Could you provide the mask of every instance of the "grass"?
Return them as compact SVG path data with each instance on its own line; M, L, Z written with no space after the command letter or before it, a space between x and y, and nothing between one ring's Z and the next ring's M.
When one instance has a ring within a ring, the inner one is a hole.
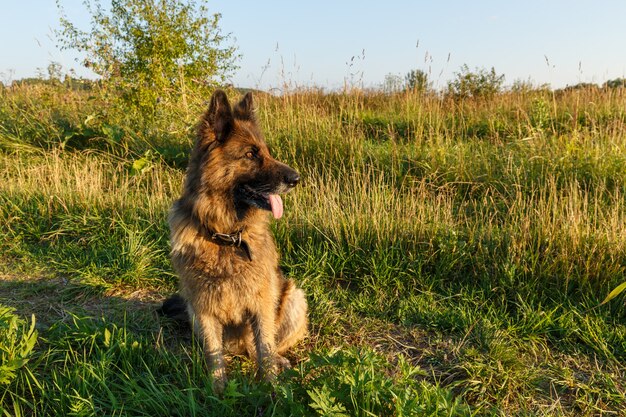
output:
M285 198L285 217L273 225L285 270L306 290L310 308L310 337L289 355L295 367L271 386L256 380L249 360L234 357L229 364L231 382L223 398L214 397L200 351L190 334L155 316L156 305L177 286L168 258L166 212L180 190L192 129L206 98L194 97L186 107L162 109L158 117L147 121L106 101L104 91L72 92L62 86L32 85L0 90L0 252L0 304L15 310L3 309L0 341L2 364L21 346L20 357L3 383L0 406L5 415L457 415L580 416L620 414L626 399L626 316L622 298L598 307L608 292L626 279L626 95L622 89L502 93L489 100L453 101L426 94L328 93L298 91L279 97L256 94L259 118L275 156L300 170L304 183ZM35 314L37 342L31 345L31 315Z

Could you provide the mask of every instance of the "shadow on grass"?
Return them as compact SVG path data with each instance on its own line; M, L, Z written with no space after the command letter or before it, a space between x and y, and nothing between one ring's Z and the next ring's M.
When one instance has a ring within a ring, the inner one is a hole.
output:
M61 278L41 277L37 278L0 275L0 304L14 308L19 316L28 318L35 314L37 330L44 333L51 328L66 323L70 323L77 319L98 322L102 325L113 324L123 327L128 331L144 337L161 333L169 339L191 339L189 328L183 328L172 321L159 316L156 311L165 297L155 291L141 289L126 293L108 289L103 286L77 282Z
M370 415L408 415L423 409L432 413L444 406L450 415L468 415L466 406L449 391L423 381L419 369L412 367L402 360L396 365L371 350L350 348L340 351L309 353L308 358L270 384L257 380L250 360L233 360L229 365L229 382L223 395L217 396L212 392L210 375L204 364L204 356L197 343L179 343L190 335L163 325L155 313L159 296L145 293L125 296L110 294L92 286L65 282L58 279L0 279L0 303L16 308L20 316L35 314L38 318L40 338L25 372L9 386L9 404L0 403L0 410L4 405L17 406L21 414L68 415L80 409L89 414L152 415L233 415L286 415L306 416L317 411L325 415L334 410L351 416L365 409Z

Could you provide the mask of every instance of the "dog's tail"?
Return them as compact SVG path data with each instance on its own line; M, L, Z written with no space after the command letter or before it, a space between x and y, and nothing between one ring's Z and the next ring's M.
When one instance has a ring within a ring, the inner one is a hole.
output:
M160 308L156 309L158 314L172 319L180 322L184 322L188 324L190 322L189 317L187 310L186 302L182 296L176 293L165 300Z

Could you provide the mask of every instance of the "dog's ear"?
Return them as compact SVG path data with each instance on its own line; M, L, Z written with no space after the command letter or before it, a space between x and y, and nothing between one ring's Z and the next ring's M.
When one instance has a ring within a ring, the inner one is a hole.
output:
M220 90L216 90L211 99L208 111L205 114L201 123L200 130L200 136L206 138L208 128L214 134L217 141L222 142L229 136L233 127L234 121L233 113L227 97L224 91Z
M243 120L248 120L253 121L255 120L254 109L254 105L252 93L248 92L242 99L234 108L234 115L236 119Z

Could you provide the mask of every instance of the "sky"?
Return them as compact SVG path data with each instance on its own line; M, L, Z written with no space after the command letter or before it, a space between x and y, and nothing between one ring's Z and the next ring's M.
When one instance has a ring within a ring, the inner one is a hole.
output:
M238 68L229 81L236 86L267 89L312 86L333 90L347 86L380 87L388 74L403 76L412 69L426 70L435 88L443 88L465 63L472 69L495 67L496 73L505 75L505 83L510 85L517 80L530 81L537 85L546 83L556 88L583 82L603 83L607 80L626 76L626 1L531 0L525 1L407 1L391 0L381 1L323 0L302 2L290 1L215 0L207 2L212 13L221 13L220 28L229 34L241 57ZM76 52L57 50L53 32L58 26L59 15L55 0L0 0L3 12L0 17L0 81L6 82L43 73L51 61L60 63L66 71L72 68L81 76L94 77L89 71L81 67ZM89 28L89 19L81 0L59 0L71 20L84 29Z

